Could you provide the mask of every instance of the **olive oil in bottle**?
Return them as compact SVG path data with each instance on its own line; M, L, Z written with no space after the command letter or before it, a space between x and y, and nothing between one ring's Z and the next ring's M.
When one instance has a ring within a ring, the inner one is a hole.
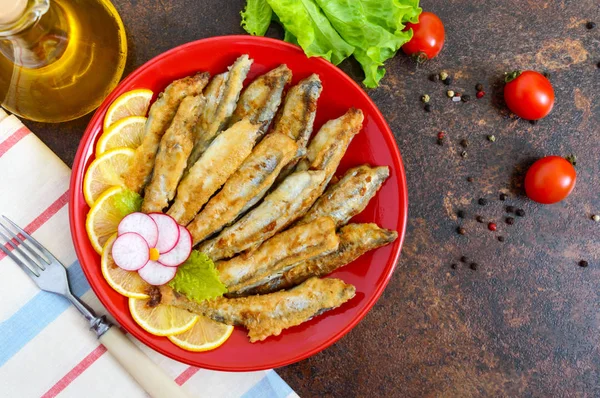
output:
M0 103L3 108L26 119L43 122L62 122L80 117L97 108L121 78L126 61L127 49L124 27L118 13L109 0L0 0Z

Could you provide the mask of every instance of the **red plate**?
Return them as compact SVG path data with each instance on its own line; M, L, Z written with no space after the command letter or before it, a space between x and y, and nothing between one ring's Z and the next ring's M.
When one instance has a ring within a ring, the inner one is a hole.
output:
M225 36L196 41L173 49L149 61L127 77L99 107L86 130L74 162L70 194L70 218L72 235L79 260L91 287L108 310L126 330L150 347L178 361L204 368L225 371L253 371L284 366L304 359L333 344L357 324L374 304L389 281L398 259L405 232L408 202L405 175L400 155L391 131L376 106L358 85L334 65L320 58L307 58L298 47L277 40L247 36ZM254 344L249 343L244 330L238 327L227 342L218 349L203 353L188 352L175 346L167 338L150 335L138 326L130 316L126 298L117 293L105 281L100 270L100 258L89 243L85 229L86 216L89 209L85 202L82 188L84 173L94 157L95 144L102 131L102 123L108 107L120 94L133 89L148 88L158 94L173 80L201 71L208 71L212 74L223 72L238 56L245 53L255 60L249 75L249 80L285 62L293 72L293 83L316 72L323 82L323 90L318 104L315 131L327 120L339 117L351 107L361 108L365 115L363 129L353 140L339 168L340 173L350 167L366 163L390 166L391 176L364 212L354 218L354 222L374 222L382 227L398 231L400 237L392 244L366 254L353 263L342 268L331 275L356 286L356 297L342 306L299 326L286 330L279 336Z

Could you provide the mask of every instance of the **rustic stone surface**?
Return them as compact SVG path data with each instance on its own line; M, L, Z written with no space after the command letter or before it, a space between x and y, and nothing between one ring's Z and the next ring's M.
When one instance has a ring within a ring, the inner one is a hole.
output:
M599 181L600 169L600 68L600 28L586 30L585 23L590 20L600 21L598 1L494 0L453 0L444 2L423 1L423 7L438 14L446 25L447 43L440 57L419 68L401 54L387 63L388 72L380 88L369 91L393 129L407 170L410 202L409 224L401 261L385 293L365 319L337 344L305 361L277 371L302 396L590 396L600 396L600 224L590 221L591 214L600 213ZM181 1L115 0L128 31L130 50L126 74L156 55L182 43L209 36L242 33L238 23L243 1ZM552 114L535 125L509 117L501 102L501 79L506 70L530 68L549 72L558 98ZM562 204L541 206L524 199L521 177L529 164L542 155L573 153L578 156L578 181L574 193ZM57 126L27 123L66 162L71 165L80 137L90 117ZM510 226L503 222L505 205L523 208L527 215ZM427 80L429 73L447 70L455 80L451 87ZM472 95L470 103L454 103L445 96L448 89ZM362 80L360 68L353 62L345 62L341 67L355 79ZM496 234L475 221L476 214L499 224ZM468 216L461 222L468 234L458 236L456 210L464 209ZM480 264L476 272L457 260L464 254ZM420 98L424 93L430 94L433 113L425 113ZM479 100L474 98L476 82L485 85L486 96ZM459 141L469 139L468 157L462 159ZM446 131L445 146L436 145L437 131ZM491 200L485 208L476 204L480 196ZM497 199L502 191L510 194L506 203ZM577 266L581 258L590 261L587 269ZM494 144L486 139L489 133L498 138ZM497 234L506 237L504 244L496 240ZM449 268L452 262L460 264L456 270ZM281 34L274 28L270 35Z

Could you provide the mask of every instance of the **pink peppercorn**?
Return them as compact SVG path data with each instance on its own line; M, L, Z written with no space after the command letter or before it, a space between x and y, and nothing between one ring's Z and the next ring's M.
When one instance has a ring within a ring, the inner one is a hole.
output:
M476 95L477 98L480 99L485 95L485 92L483 91L478 91Z
M488 229L491 231L496 231L497 227L497 225L495 223L491 222L488 225Z

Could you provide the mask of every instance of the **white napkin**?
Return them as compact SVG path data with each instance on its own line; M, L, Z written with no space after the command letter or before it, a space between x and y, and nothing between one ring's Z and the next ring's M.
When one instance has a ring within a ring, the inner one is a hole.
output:
M0 251L0 396L20 398L35 397L116 397L147 397L145 393L98 342L84 318L63 298L40 290L12 260ZM67 267L73 291L100 315L107 314L88 284L77 261L70 234L68 214L68 196L70 169L14 116L9 116L0 108L0 213L12 219L43 244ZM170 359L146 347L130 336L135 343L193 396L212 397L298 397L273 370L243 373L216 372L189 366Z

